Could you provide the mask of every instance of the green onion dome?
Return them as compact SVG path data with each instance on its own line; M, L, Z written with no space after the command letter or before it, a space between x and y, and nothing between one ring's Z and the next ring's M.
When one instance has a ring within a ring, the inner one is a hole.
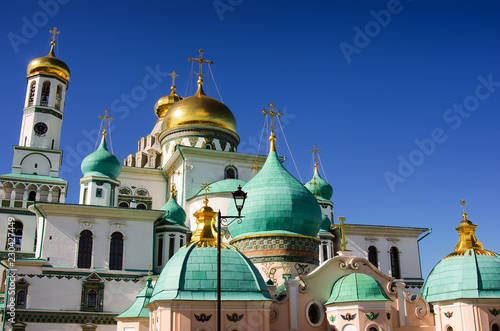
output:
M106 141L104 136L97 150L90 154L82 161L81 166L81 170L84 177L94 176L103 177L108 177L116 180L121 172L121 165L117 158L112 154L108 151Z
M331 228L331 222L329 218L325 215L323 213L322 218L322 222L321 227L319 231L321 233L332 233L330 232Z
M332 288L331 294L325 305L344 302L375 301L391 301L388 297L380 284L372 277L368 275L359 273L353 273L339 278L335 283Z
M437 302L460 299L478 299L483 298L500 299L500 257L497 253L483 249L482 244L475 238L475 228L478 226L466 219L467 214L463 213L464 219L457 228L460 236L459 243L455 246L455 251L445 257L433 268L422 289L422 294L428 302Z
M182 207L177 203L175 198L171 195L170 199L159 209L161 210L165 210L165 214L162 218L158 225L176 225L185 226L186 217L186 213Z
M233 222L227 226L233 240L242 237L266 234L279 234L300 235L314 237L318 234L322 221L320 206L313 194L291 175L285 169L281 163L273 146L261 171L242 188L248 194L242 212L244 218L242 222ZM228 215L238 215L232 203L228 209Z
M315 171L312 179L304 185L318 198L316 199L325 200L330 200L333 194L333 189L331 185L329 183L322 179L318 172L317 167L315 167Z

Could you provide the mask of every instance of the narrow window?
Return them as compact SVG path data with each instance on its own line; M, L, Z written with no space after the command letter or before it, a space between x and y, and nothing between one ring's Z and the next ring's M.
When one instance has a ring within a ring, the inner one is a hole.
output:
M87 307L90 308L95 308L97 305L97 293L95 290L91 290L88 292L87 303Z
M368 249L368 258L369 262L373 264L374 266L378 268L378 263L377 248L374 246L370 246Z
M28 106L33 106L34 102L34 97L35 93L36 83L37 82L33 81L30 86L30 94L29 99Z
M499 325L495 323L495 324L492 325L492 329L490 330L495 331L500 331L500 329Z
M37 163L35 163L34 166L34 168L37 168Z
M169 244L169 260L174 255L175 245L175 237L170 237Z
M21 251L22 238L23 234L23 223L20 221L15 220L14 225L13 232L11 227L8 229L8 233L5 250L6 249L7 250L11 247L13 246L15 251Z
M56 95L56 100L55 107L58 111L60 108L62 96L62 89L61 85L59 85L57 86Z
M17 292L16 305L19 306L25 306L26 302L26 292L22 290Z
M322 248L323 262L328 260L327 247L327 245L326 244L322 244Z
M51 85L49 81L45 81L42 86L41 102L39 103L43 106L48 106L50 91L50 85Z
M163 246L163 238L159 238L158 243L158 257L157 262L158 266L161 266L162 264Z
M85 230L80 233L79 245L78 258L78 265L77 263L78 268L91 268L92 250L93 240L92 236L92 232L88 230Z
M111 236L110 250L109 265L109 269L112 270L122 270L123 256L123 235L119 232L114 232Z
M100 188L96 189L96 197L100 197L98 198L102 197L102 190L103 189Z
M26 148L27 142L27 136L25 138L24 145Z
M391 276L399 280L401 277L400 269L399 256L399 252L398 248L393 246L390 250Z
M28 201L35 201L36 199L36 191L31 191L29 192Z
M52 139L51 149L54 149L54 139Z
M83 205L84 204L86 203L87 189L88 188L84 188L82 200Z
M227 167L225 171L225 179L235 179L237 178L236 173L236 169L233 167Z

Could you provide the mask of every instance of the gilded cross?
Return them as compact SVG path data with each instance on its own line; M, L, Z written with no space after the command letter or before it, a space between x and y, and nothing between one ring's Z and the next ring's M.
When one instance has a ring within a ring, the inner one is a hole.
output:
M203 183L201 187L202 191L204 191L205 196L205 200L208 201L207 196L207 195L210 190L210 185L206 182L204 183Z
M339 217L340 224L341 225L335 228L340 228L341 232L341 241L342 241L341 245L342 251L346 251L347 250L346 247L348 243L346 240L345 235L345 231L344 229L348 227L355 227L352 225L348 225L343 222L347 219L344 217Z
M151 264L149 264L147 265L148 271L148 277L152 276L151 275L151 266L152 268Z
M202 64L204 63L213 64L213 61L203 59L202 55L203 51L202 49L199 50L200 56L198 59L189 57L188 60L191 61L195 61L199 63L199 73L194 72L201 80L201 77L205 76L207 74L202 75Z
M172 86L175 86L175 78L179 76L179 74L178 76L175 72L175 70L170 74L169 74L172 78Z
M315 166L315 170L317 170L318 165L317 162L318 158L318 154L322 152L319 150L317 150L317 146L315 145L314 144L314 149L311 149L310 152L312 152L314 155Z
M314 191L313 195L317 198L318 195L317 190L317 186L321 185L321 184L317 182L315 177L313 177L313 179L311 183L309 184L313 185Z
M55 27L54 26L53 30L49 30L49 31L52 35L52 42L56 43L55 42L55 39L57 34L60 34L60 31L57 31L57 28Z
M105 115L103 116L99 115L98 118L104 120L104 125L103 136L106 136L107 132L106 130L107 124L106 126L108 120L111 121L115 119L112 117L108 117L108 110L105 110Z
M266 111L265 108L261 111L264 115L270 115L271 119L271 124L269 127L273 133L275 128L274 123L274 116L280 117L283 115L278 111L274 111L274 106L275 106L271 101L268 105L270 106L270 111Z
M173 166L165 172L167 176L170 176L170 180L172 181L172 177L175 175L179 175L182 174L178 171L175 171L175 169Z
M258 173L261 168L262 170L262 167L259 167L259 162L257 161L255 161L255 167L254 165L250 166L251 171L252 170L254 170Z
M465 208L466 204L465 200L461 199L460 202L460 204L463 208L463 212L465 215Z

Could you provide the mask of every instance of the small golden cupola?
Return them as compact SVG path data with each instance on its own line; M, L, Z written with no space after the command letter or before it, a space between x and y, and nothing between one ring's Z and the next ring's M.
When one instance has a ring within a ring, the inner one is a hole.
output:
M54 29L49 31L53 34L51 44L51 48L47 56L37 58L33 60L28 64L27 69L27 77L28 79L33 76L38 74L42 74L59 77L68 83L70 76L70 70L68 66L62 61L56 57L54 51L54 47L56 44L55 40L55 36L60 33L54 26Z
M159 119L163 119L165 113L169 110L172 105L178 101L182 100L183 98L175 93L176 88L175 83L175 78L179 76L177 75L174 70L170 75L172 78L171 94L162 97L157 101L154 107L155 111L155 113Z
M180 145L208 149L235 152L240 139L237 133L237 126L235 117L229 108L222 102L206 95L203 89L203 81L202 77L207 74L202 74L202 64L206 63L211 64L214 62L203 59L202 54L203 50L200 49L200 57L196 59L190 58L188 60L198 62L200 66L199 73L195 73L198 77L198 89L194 95L183 99L170 106L164 115L162 125L160 137L160 142L164 151L164 163L176 149L176 145Z

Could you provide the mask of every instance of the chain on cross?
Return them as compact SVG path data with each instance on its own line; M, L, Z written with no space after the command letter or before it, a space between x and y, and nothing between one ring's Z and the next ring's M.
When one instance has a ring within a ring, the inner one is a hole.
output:
M103 116L99 115L98 118L104 120L104 125L103 136L106 136L107 132L106 127L107 129L107 121L111 121L115 119L112 117L108 117L108 110L105 110L105 115ZM109 126L109 123L108 124Z
M271 123L269 126L269 127L274 134L274 129L276 128L274 125L274 116L278 117L278 118L282 116L283 114L278 111L275 111L274 108L275 105L271 102L268 105L270 106L270 110L268 111L265 110L265 107L261 112L265 115L263 116L269 115L271 119Z
M206 75L207 74L202 74L202 64L204 63L213 64L213 61L203 59L202 55L203 51L203 49L199 49L200 57L196 59L197 58L193 58L189 57L188 60L191 61L195 61L199 63L199 73L195 73L200 79Z

